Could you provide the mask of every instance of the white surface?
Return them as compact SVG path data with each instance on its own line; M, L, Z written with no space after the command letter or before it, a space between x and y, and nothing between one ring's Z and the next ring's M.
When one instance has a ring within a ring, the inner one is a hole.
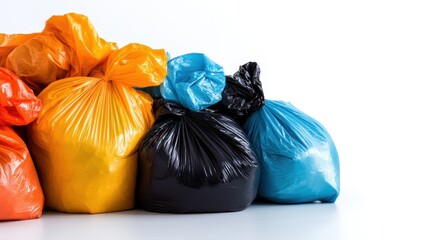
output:
M68 240L81 239L206 239L325 239L333 240L340 239L340 219L336 204L313 204L311 205L281 206L275 205L255 205L244 211L232 213L179 215L151 213L139 210L95 215L75 215L52 213L46 213L42 219L19 222L9 222L0 224L1 239Z
M282 99L291 102L300 109L322 122L331 134L340 153L342 189L337 203L333 205L315 204L284 206L253 206L244 212L212 215L159 215L137 211L98 215L68 215L47 213L40 220L0 223L0 239L14 239L11 234L17 234L24 239L110 239L154 239L167 237L177 239L390 239L429 239L427 216L429 212L426 202L428 177L427 170L429 137L429 97L427 83L429 79L429 2L413 0L307 1L197 0L167 1L95 0L53 1L44 0L32 1L14 0L1 5L0 32L12 33L40 31L46 19L53 15L74 11L87 15L103 38L124 45L131 42L140 42L156 48L165 48L173 57L190 52L202 52L224 67L227 74L231 74L247 61L256 61L261 65L263 85L267 99Z
M429 235L427 228L426 214L421 212L423 205L414 206L414 204L365 201L361 198L345 192L336 204L303 204L293 205L253 204L244 211L229 213L205 214L162 214L152 213L141 210L135 210L112 213L91 215L83 214L68 214L52 212L45 212L41 219L0 223L0 239L33 240L71 240L78 239L87 240L102 239L106 240L115 239L175 239L179 240L198 239L235 239L258 240L263 239L284 240L288 239L301 240L316 239L320 240L355 239L428 239Z

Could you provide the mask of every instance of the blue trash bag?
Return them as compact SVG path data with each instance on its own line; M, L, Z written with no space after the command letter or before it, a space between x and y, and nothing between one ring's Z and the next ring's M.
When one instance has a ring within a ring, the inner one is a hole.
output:
M224 71L222 67L214 62L205 55L200 53L190 53L172 59L168 61L167 77L161 86L161 91L162 97L178 104L193 111L198 111L206 108L218 102L222 99L222 93L226 84Z
M266 100L265 105L259 110L253 113L244 124L244 128L255 149L256 154L260 162L261 172L260 183L257 197L279 203L301 203L318 201L334 203L340 191L340 178L339 157L334 142L325 128L318 122L289 103L280 101Z

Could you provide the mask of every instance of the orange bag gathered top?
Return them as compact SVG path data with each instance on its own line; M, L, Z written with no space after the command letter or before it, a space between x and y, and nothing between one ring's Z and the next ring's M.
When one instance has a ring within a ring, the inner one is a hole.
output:
M7 58L6 63L6 67L16 73L37 95L51 83L59 79L78 76L88 76L92 69L106 59L112 50L118 49L116 43L107 42L103 39L99 37L94 27L85 15L74 13L70 13L63 15L53 16L46 21L45 27L41 34L32 38L13 49Z
M51 209L64 212L94 213L109 212L130 209L134 207L137 166L137 149L142 139L152 126L154 122L151 96L133 87L141 88L160 85L166 76L167 56L164 50L155 50L141 44L130 44L120 49L112 51L107 61L93 72L90 77L75 77L54 81L38 95L44 104L38 119L29 126L28 131L29 145L39 171L46 199L46 206Z
M8 34L0 33L0 67L5 67L7 57L16 47L37 36L39 35L39 33L23 34Z

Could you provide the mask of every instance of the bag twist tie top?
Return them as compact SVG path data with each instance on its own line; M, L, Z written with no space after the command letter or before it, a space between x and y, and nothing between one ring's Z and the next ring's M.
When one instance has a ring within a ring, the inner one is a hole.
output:
M198 111L206 108L220 101L222 97L222 92L225 87L225 75L222 67L214 62L205 55L200 53L191 53L168 60L168 75L161 87L161 94L166 99L179 104L193 111Z
M167 74L167 61L168 61L166 52L162 49L153 49L142 44L132 43L118 50L113 51L109 56L106 62L92 71L90 75L92 77L97 77L104 81L111 81L128 85L134 87L144 88L145 87L157 86L161 84Z

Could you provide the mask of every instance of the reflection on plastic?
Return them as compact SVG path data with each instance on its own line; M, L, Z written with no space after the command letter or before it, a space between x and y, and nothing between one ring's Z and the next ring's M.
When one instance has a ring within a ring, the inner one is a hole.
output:
M339 194L340 186L340 174L338 154L334 143L325 128L318 122L297 109L289 103L267 100L262 109L252 114L244 125L246 131L261 163L261 176L258 196L279 203L301 203L319 200L323 202L334 202Z
M100 71L96 71L94 77L81 77L67 78L51 83L39 96L43 102L43 108L37 120L29 128L29 145L40 174L41 181L45 194L47 207L58 211L92 213L108 212L129 209L134 206L135 185L137 169L137 150L141 140L154 123L152 108L152 99L148 94L135 90L134 87L147 87L161 84L166 75L167 58L164 50L153 50L141 44L131 44L112 52Z
M41 102L26 85L11 72L5 69L0 67L0 220L17 220L37 218L42 215L44 196L30 154L25 143L10 126L15 125L25 125L36 119L41 108Z
M15 74L8 70L0 67L0 125L25 125L31 122L37 118L38 114L42 106L42 102L34 95L32 90L27 87Z
M168 100L179 104L191 110L196 111L204 109L220 101L222 97L222 92L225 86L225 76L222 67L214 62L202 53L191 53L168 60L168 74L166 79L161 86L161 93L163 97Z
M260 79L260 68L256 62L249 62L239 67L238 71L232 76L226 76L226 86L222 94L222 100L211 108L217 110L221 113L232 117L241 124L243 124L250 114L260 109L263 105L265 101L262 86Z
M16 47L22 44L36 36L40 34L38 33L24 34L8 34L0 33L0 67L5 67L7 57Z
M92 69L108 57L112 50L116 50L117 46L116 43L107 42L103 39L99 37L97 32L89 20L87 16L75 13L70 13L63 15L53 16L46 21L45 27L42 33L48 35L52 35L58 39L70 49L72 60L72 71L70 76L88 76Z
M9 55L6 63L6 67L16 73L37 95L48 85L56 80L68 77L83 76L88 76L92 69L94 68L107 58L111 51L117 49L116 43L110 43L99 37L93 26L86 16L74 13L69 13L64 15L54 16L47 20L45 28L40 35L16 47Z
M255 156L248 140L240 126L229 117L205 110L197 112L186 110L175 103L162 103L157 112L157 119L154 126L144 139L139 151L138 201L144 209L149 211L182 213L199 212L219 212L243 210L252 202L256 195L259 178L259 170Z
M55 80L64 78L69 76L71 65L71 58L67 47L56 38L51 36L38 36L19 46L11 52L7 59L6 67L16 73L37 94L41 92L45 87Z
M38 177L28 150L24 142L14 131L10 126L0 126L0 220L18 220L38 218L42 215L43 203L44 199L42 189L39 182Z

